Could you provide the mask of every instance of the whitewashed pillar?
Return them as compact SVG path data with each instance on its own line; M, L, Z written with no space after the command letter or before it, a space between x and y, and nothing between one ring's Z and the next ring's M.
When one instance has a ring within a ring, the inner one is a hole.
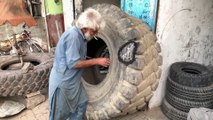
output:
M64 24L65 30L72 26L72 24L74 20L74 7L73 3L74 5L74 0L62 0L63 4L63 10L64 20Z

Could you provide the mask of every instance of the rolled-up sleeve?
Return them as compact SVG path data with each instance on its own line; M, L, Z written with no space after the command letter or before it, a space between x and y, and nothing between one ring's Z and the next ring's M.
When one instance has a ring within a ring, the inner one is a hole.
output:
M65 45L66 62L66 63L69 69L71 69L79 62L81 58L80 53L80 42L78 37L76 36L69 35L67 38Z

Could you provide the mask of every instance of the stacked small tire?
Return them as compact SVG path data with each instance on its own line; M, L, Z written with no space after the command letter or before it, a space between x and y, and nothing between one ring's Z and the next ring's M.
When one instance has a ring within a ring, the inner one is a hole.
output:
M212 109L213 107L213 71L209 68L206 66L197 63L185 62L177 62L173 64L172 64L170 68L170 72L168 78L167 77L166 90L166 94L161 107L163 112L169 119L174 120L186 120L187 118L187 113L189 112L190 108L196 108L203 107Z

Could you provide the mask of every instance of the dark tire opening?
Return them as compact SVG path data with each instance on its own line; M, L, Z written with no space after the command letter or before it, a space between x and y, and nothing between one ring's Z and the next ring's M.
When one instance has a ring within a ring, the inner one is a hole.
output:
M87 47L87 59L89 59L101 57L110 58L110 56L108 48L106 44L101 38L97 37L99 39L95 40L97 39L92 39L92 40L88 42ZM86 82L93 85L97 85L103 81L106 76L108 72L109 67L104 67L96 65L96 66L91 67L86 69L85 70L83 74L83 77Z
M183 71L190 74L197 74L197 75L201 74L201 72L197 70L188 68L183 68L182 71Z
M20 60L14 60L16 61L12 61L7 63L3 65L2 64L1 70L16 70L21 69L21 65L22 67ZM28 62L32 64L34 66L36 66L40 64L40 62L39 61L27 60L23 60L24 63L23 64L27 63Z

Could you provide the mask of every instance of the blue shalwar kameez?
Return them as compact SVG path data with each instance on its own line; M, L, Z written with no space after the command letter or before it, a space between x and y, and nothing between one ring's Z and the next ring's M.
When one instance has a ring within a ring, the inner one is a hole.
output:
M81 77L82 75L83 69L79 69L73 68L79 61L80 60L84 60L86 57L87 45L86 47L87 42L84 37L80 29L76 27L73 27L68 30L64 32L59 41L56 47L55 56L52 70L51 71L49 81L49 96L50 112L50 116L49 120L67 120L68 118L72 120L78 120L82 119L81 112L85 112L86 106L88 99L84 88L81 81Z

